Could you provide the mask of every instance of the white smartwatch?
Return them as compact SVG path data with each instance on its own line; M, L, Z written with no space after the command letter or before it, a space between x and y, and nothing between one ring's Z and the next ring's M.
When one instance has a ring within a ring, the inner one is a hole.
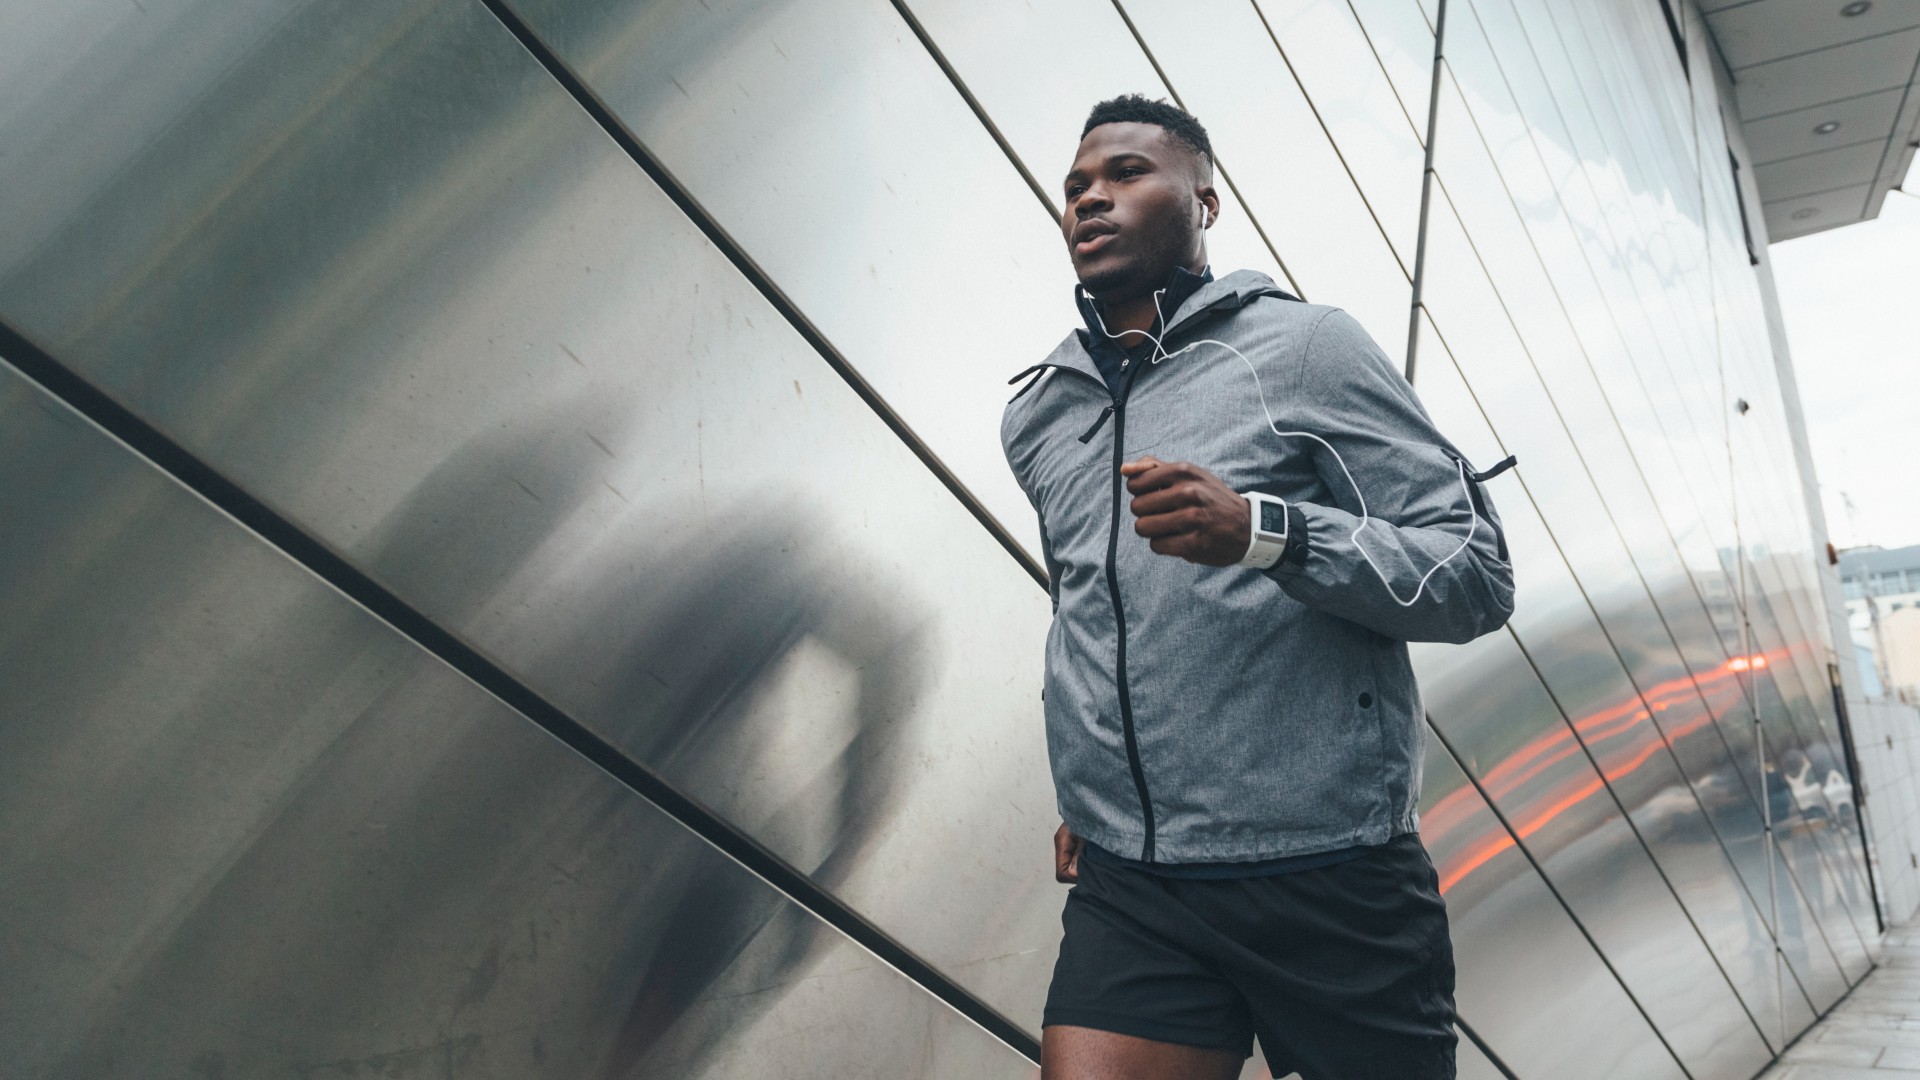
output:
M1248 549L1238 565L1264 570L1276 564L1285 552L1288 536L1287 502L1279 498L1256 492L1242 493L1250 508L1251 535Z

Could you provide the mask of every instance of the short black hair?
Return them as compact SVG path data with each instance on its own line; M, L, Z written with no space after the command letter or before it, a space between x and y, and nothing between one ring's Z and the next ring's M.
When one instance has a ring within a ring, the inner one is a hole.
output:
M1198 120L1183 109L1162 99L1158 100L1149 99L1139 94L1124 94L1098 103L1092 109L1082 130L1082 139L1097 126L1110 123L1135 122L1157 125L1202 157L1210 169L1214 162L1210 141L1206 131Z

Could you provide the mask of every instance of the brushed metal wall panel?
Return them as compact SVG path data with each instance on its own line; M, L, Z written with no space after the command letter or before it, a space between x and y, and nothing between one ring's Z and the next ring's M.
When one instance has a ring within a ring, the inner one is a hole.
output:
M1580 592L1523 491L1510 484L1498 493L1515 562L1517 601L1511 632L1530 652L1524 656L1504 633L1463 648L1419 646L1414 653L1429 711L1517 829L1659 1025L1693 1023L1696 1028L1666 1033L1695 1074L1748 1076L1770 1055L1748 1014L1776 1010L1767 925L1737 878L1685 777L1673 766L1661 732L1652 726ZM1447 431L1475 429L1475 400L1453 369L1436 364L1422 380L1422 398ZM1671 891L1613 801L1618 796L1642 837L1654 837L1653 857L1675 886ZM1716 924L1705 945L1694 926L1704 919ZM1662 995L1700 995L1697 1002L1662 1001ZM1786 1004L1798 1014L1807 1008L1790 995ZM1549 698L1540 678L1560 693ZM1662 958L1649 964L1650 948Z
M1573 54L1577 66L1560 73L1562 109L1583 112L1605 141L1607 157L1592 161L1599 182L1608 184L1627 199L1610 208L1616 246L1648 312L1659 312L1661 333L1648 360L1660 358L1684 379L1696 357L1708 355L1712 344L1711 308L1703 303L1694 263L1699 186L1687 110L1686 83L1669 40L1662 55L1621 54L1617 48L1624 25L1637 20L1637 12L1591 11L1582 4L1554 5L1532 0L1516 0L1512 16L1495 4L1482 7L1489 29L1508 18L1518 21L1531 46L1508 54L1532 52Z
M1424 142L1428 121L1431 73L1434 55L1434 35L1432 23L1419 4L1406 3L1402 0L1350 0L1350 6L1365 32L1370 47L1392 85L1401 107Z
M1027 1076L1031 1068L1018 1055L779 895L670 819L0 365L0 567L0 819L10 840L0 851L0 890L8 914L0 945L0 1039L18 1076L54 1077L443 1075L465 1077L841 1077L863 1069L891 1076Z
M1095 103L1126 92L1166 99L1169 91L1110 0L1055 0L1037 5L1014 0L914 0L908 7L1057 208L1062 198L1063 177L1071 164L1087 114ZM1207 233L1208 256L1217 274L1244 267L1265 272L1286 287L1292 286L1228 182L1218 184L1221 213ZM1231 178L1237 157L1233 145L1213 139L1222 167L1216 178ZM1076 57L1099 58L1097 63L1060 63L1064 46ZM1059 307L1065 319L1072 309Z
M1421 836L1434 862L1447 903L1455 941L1460 1012L1521 1077L1678 1077L1686 1075L1597 955L1447 751L1430 738L1421 805Z
M1729 974L1745 994L1749 1010L1772 1006L1769 953L1752 945L1765 942L1764 927L1735 901L1728 910L1702 909L1707 917L1751 918L1742 948L1723 959L1731 971L1723 975L1612 799L1642 798L1626 806L1641 837L1656 828L1690 827L1697 813L1678 783L1648 795L1636 789L1622 763L1603 758L1596 772L1552 701L1539 687L1507 686L1489 676L1515 663L1510 640L1494 639L1489 658L1457 669L1475 672L1481 685L1477 692L1443 679L1429 679L1435 722L1458 737L1460 750L1568 902L1696 1075L1747 1076L1769 1056L1751 1020L1729 988ZM1709 833L1699 830L1661 837L1665 863L1718 873L1723 858ZM1605 714L1575 714L1572 723L1590 725ZM1503 739L1518 743L1509 754L1497 752Z
M1531 58L1552 96L1544 103L1535 98L1526 116L1536 130L1544 130L1542 116L1551 115L1566 124L1566 144L1547 156L1550 171L1566 177L1559 190L1570 193L1569 211L1586 240L1586 249L1612 318L1627 347L1617 356L1604 351L1599 358L1619 362L1601 375L1608 388L1636 386L1650 400L1658 424L1646 441L1671 440L1673 478L1661 500L1671 514L1693 505L1709 508L1705 524L1712 534L1711 550L1694 549L1687 559L1698 573L1718 564L1717 552L1733 547L1723 419L1713 405L1721 400L1721 388L1712 373L1711 307L1673 298L1673 260L1685 253L1685 245L1662 242L1660 226L1667 198L1682 198L1641 165L1642 149L1630 138L1608 92L1609 71L1580 47L1585 41L1564 30L1551 5L1521 0L1502 10L1489 0L1477 6L1488 26L1507 26L1498 40L1517 42L1500 52L1508 70L1523 70ZM1658 483L1669 474L1659 468L1651 479ZM1638 446L1642 432L1628 430Z
M1833 835L1838 826L1822 792L1795 792L1791 778L1803 758L1838 763L1838 751L1830 750L1791 714L1791 703L1769 665L1756 671L1750 684L1767 738L1768 762L1767 789L1776 826L1792 839L1796 857L1795 869L1804 889L1817 889L1825 901L1822 921L1829 941L1851 981L1863 976L1871 963L1865 941L1876 933L1864 872L1847 849L1858 847L1846 837ZM1762 645L1756 654L1761 660L1780 651L1766 647L1772 628L1756 623Z
M1474 656L1453 659L1444 675L1422 663L1430 712L1515 831L1560 894L1693 1076L1748 1077L1764 1065L1772 1053L1698 934L1672 896L1602 779L1619 779L1596 770L1575 741L1574 732L1539 685L1527 687L1507 672L1520 663L1512 638L1497 634ZM1770 973L1763 951L1760 962L1736 970L1755 1007L1771 1006ZM1660 822L1662 805L1629 807L1642 831ZM1694 837L1693 861L1721 857L1710 835Z
M1503 90L1510 88L1525 102L1531 94L1532 103L1529 123L1496 136L1484 130L1478 132L1490 140L1490 146L1509 147L1524 139L1542 147L1542 165L1553 158L1553 140L1540 138L1543 129L1550 136L1554 131L1553 123L1563 115L1550 99L1551 91L1545 93L1527 77L1538 69L1529 62L1529 46L1523 31L1517 34L1512 18L1502 16L1496 4L1484 3L1476 6L1487 14L1467 26L1451 52L1464 84L1477 87L1477 127L1482 128L1496 120L1505 121L1501 108L1504 98ZM1697 264L1686 264L1684 257L1701 248L1706 241L1704 235L1696 238L1683 227L1677 242L1670 220L1667 224L1669 245L1661 251L1675 264L1671 278L1689 285L1701 277ZM1472 217L1472 232L1477 252L1491 262L1503 255L1503 247L1492 237L1485 215ZM1656 597L1667 597L1662 602L1662 621L1670 624L1688 619L1684 593L1670 598L1666 590L1654 587L1651 578L1649 584ZM1603 487L1602 493L1609 499L1609 510L1616 522L1620 521L1622 508L1631 509L1631 504L1622 502L1623 496L1632 494L1616 480ZM1605 425L1592 425L1580 444L1592 470L1592 455L1605 449ZM1528 179L1524 167L1530 164L1523 155L1517 158L1502 155L1501 167L1504 177L1509 183ZM1516 191L1516 198L1523 209L1540 204L1534 200L1544 197L1552 200L1556 194L1551 186L1544 188L1536 185ZM1702 649L1700 640L1695 637L1696 679L1714 678L1712 650ZM1658 635L1628 630L1615 632L1616 641L1632 642L1632 652L1640 652L1648 641L1657 640ZM1484 54L1476 32L1482 29L1504 43L1503 55L1497 60ZM1528 216L1528 226L1532 236L1553 235L1546 228L1556 216L1549 207L1546 213ZM1529 279L1522 273L1496 271L1494 277L1503 289L1524 289ZM1658 160L1657 146L1659 138L1670 137L1671 133L1663 130L1657 139L1647 136L1646 116L1641 115L1638 138L1643 154L1650 145L1657 147L1651 157ZM1538 312L1539 307L1523 298L1509 304L1517 319L1526 319ZM1585 96L1590 92L1611 107L1619 105L1606 87L1580 88L1576 96ZM1645 576L1645 567L1658 559L1659 553L1636 545L1635 558ZM1552 386L1557 381L1554 376L1566 374L1566 365L1541 364L1542 373ZM1701 359L1696 351L1676 353L1674 359L1698 369ZM1573 425L1576 418L1584 415L1577 406L1568 408L1563 400L1562 414ZM1583 32L1604 33L1607 27L1592 25L1591 19ZM1618 476L1617 470L1593 469L1596 476ZM1708 190L1718 192L1727 186L1723 177L1718 185L1708 184ZM1551 355L1551 347L1536 346L1536 355ZM1748 278L1746 292L1749 298L1755 295L1754 282ZM1672 183L1673 172L1670 168L1661 174L1665 183ZM1659 684L1636 673L1643 686ZM1748 513L1747 518L1761 517L1772 521L1777 515L1755 515ZM1480 190L1469 182L1464 188L1471 193ZM1704 386L1691 397L1707 396ZM1632 657L1627 657L1630 670L1638 667ZM1563 282L1569 280L1564 271L1556 280ZM1643 527L1652 524L1643 517L1639 520ZM1629 155L1623 159L1631 164L1635 160ZM1756 391L1752 396L1762 400L1763 395ZM1567 390L1555 386L1563 397ZM1574 274L1571 279L1577 284L1580 276ZM1730 320L1745 328L1746 324L1737 320ZM1737 638L1737 633L1725 635L1729 639ZM1442 144L1443 154L1451 144ZM1632 537L1634 533L1623 530L1623 534ZM1577 309L1569 314L1578 319ZM1449 160L1459 164L1457 155ZM1628 108L1642 104L1636 100ZM1727 629L1737 630L1737 622ZM1749 892L1753 890L1749 872ZM1776 485L1783 478L1775 475ZM1718 392L1710 397L1719 400ZM1654 431L1656 441L1660 433Z
M1056 225L896 11L872 0L766 3L751 1L521 0L511 5L677 177L1007 528L1038 556L1038 535L1030 507L1007 470L997 436L1008 376L1043 358L1077 321L1070 299L1074 280Z
M1787 711L1787 704L1769 673L1762 671L1745 682L1764 733L1767 752L1765 790L1775 830L1790 869L1818 918L1825 937L1850 980L1864 973L1867 962L1863 943L1848 907L1864 899L1864 886L1846 870L1845 856L1832 853L1826 818L1800 806L1783 768L1808 745Z
M1706 760L1718 770L1701 772L1701 800L1714 808L1713 819L1733 835L1729 847L1743 855L1743 881L1727 879L1722 856L1715 853L1695 812L1675 815L1686 794L1668 787L1659 791L1641 813L1662 829L1684 821L1693 844L1680 846L1679 859L1668 858L1670 876L1695 899L1690 910L1709 943L1740 978L1750 1009L1767 1017L1762 1026L1775 1045L1782 1043L1770 956L1753 957L1754 942L1769 943L1766 864L1757 798L1744 796L1738 772L1726 764L1724 743ZM1476 460L1489 460L1506 451L1476 411L1480 408L1453 366L1435 363L1421 378L1422 400L1464 452ZM1776 860L1788 952L1794 963L1824 980L1827 1004L1846 986L1781 860ZM1535 622L1549 645L1567 629L1593 617L1568 586L1533 587L1533 573L1543 568L1536 558L1524 561L1516 625ZM1415 658L1430 700L1435 686L1453 680L1496 687L1519 677L1539 688L1525 662L1509 658L1516 671L1493 661L1467 672L1460 657L1480 645L1465 650L1448 646L1421 646ZM1783 973L1785 1015L1789 1034L1802 1029L1814 1018L1794 973ZM1609 726L1637 735L1627 761L1648 750L1649 733L1630 716L1615 717ZM1506 515L1531 519L1523 494L1509 486L1496 492ZM1729 671L1715 688L1722 708L1732 708L1739 692ZM1633 952L1640 930L1618 926L1615 941ZM1578 903L1604 905L1616 901L1617 891L1608 888L1606 897L1580 897ZM1704 735L1719 741L1717 728L1682 730L1682 738ZM1579 753L1579 742L1567 736L1557 754ZM1531 760L1507 766L1503 773L1521 773L1537 764ZM1512 719L1488 718L1485 725L1505 731ZM1535 519L1529 548L1543 549ZM1698 740L1678 744L1694 757Z
M1638 691L1594 622L1516 617L1513 628L1558 710L1569 719L1572 737L1593 762L1634 823L1641 838L1688 912L1691 921L1743 998L1747 1011L1780 1045L1774 992L1773 955L1764 866L1751 866L1748 878L1737 874L1720 832L1707 817L1705 804L1735 780L1730 761L1708 757L1715 770L1701 775L1697 786L1680 768L1664 728L1652 719L1665 702ZM1544 542L1539 523L1521 512L1511 517L1510 543ZM1575 583L1550 561L1530 571L1528 583L1571 590ZM1791 960L1799 971L1820 965L1820 956L1795 955ZM1801 1013L1805 1007L1790 987L1784 1004L1789 1013ZM1725 815L1723 821L1736 828L1755 819ZM1712 722L1702 714L1693 721L1702 728Z
M1504 1080L1502 1072L1473 1043L1462 1035L1456 1054L1457 1080Z
M1513 322L1529 363L1491 366L1514 351L1491 344L1470 348L1479 401L1523 458L1549 475L1577 479L1551 485L1537 495L1558 536L1582 538L1561 542L1612 641L1588 630L1521 631L1562 705L1595 729L1588 746L1636 819L1649 814L1640 831L1755 1016L1775 1017L1772 944L1754 906L1767 898L1755 810L1713 826L1700 812L1731 807L1711 789L1737 779L1723 745L1676 651L1662 607L1696 611L1698 603L1674 543L1571 331L1542 261L1551 253L1567 259L1566 247L1535 242L1542 231L1554 238L1563 213L1524 127L1513 116L1492 120L1469 113L1456 95L1447 114L1469 121L1471 130L1442 144L1439 167L1477 258L1498 288L1502 314ZM1718 847L1732 836L1745 845L1742 882ZM1566 429L1567 444L1542 443L1529 428L1537 421ZM1474 53L1475 25L1464 27L1457 55ZM1671 795L1700 807L1672 819ZM1476 99L1497 109L1506 102L1482 85ZM1597 665L1580 654L1618 652L1618 661ZM1806 1005L1790 993L1789 1006L1802 1014ZM1436 316L1448 325L1447 307L1436 306ZM1600 499L1574 497L1593 489ZM1499 172L1490 157L1500 147ZM1611 546L1596 542L1615 532Z
M1321 126L1403 265L1410 269L1414 262L1424 157L1424 128L1416 127L1412 115L1402 108L1376 49L1346 0L1261 0L1255 6Z
M988 1001L1034 1026L1058 932L1037 684L1046 599L806 344L476 4L425 0L352 11L295 0L137 7L93 0L20 15L0 46L0 182L0 315L598 731L741 826ZM1757 766L1737 658L1769 657L1753 688L1772 746L1814 756L1836 751L1812 548L1758 300L1704 82L1685 83L1650 6L1455 0L1422 397L1477 463L1519 450L1525 482L1495 481L1525 568L1517 635L1419 654L1435 714L1696 1076L1745 1076L1778 1025L1795 1032L1865 970L1870 913L1856 839L1830 801L1816 814ZM51 511L22 549L60 552L63 570L18 574L2 629L40 649L119 649L126 663L46 669L18 686L70 714L137 713L157 685L192 723L158 744L128 721L10 731L21 773L0 789L0 821L47 813L62 776L135 785L187 774L232 797L155 813L140 859L124 858L124 799L71 829L79 870L17 875L37 911L75 920L17 948L22 970L77 1003L34 1037L75 1076L170 1053L190 1067L412 1068L436 1054L482 1076L583 1070L581 1053L657 1075L831 1075L850 1059L802 1032L819 1022L877 1041L896 1023L920 1032L888 1075L990 1075L1018 1061L731 868L570 761L405 647L368 645L345 605L224 584L192 542L122 532L156 501L81 473L18 481ZM1072 326L1068 269L1043 208L889 5L520 0L514 4L1018 538L1034 537L995 445L1002 382ZM1194 6L1135 0L1129 14L1311 298L1354 308L1392 353L1402 343L1432 38L1419 4L1290 0ZM1678 1067L1444 750L1431 765L1426 831L1456 916L1464 1011L1525 1076L1673 1075ZM916 2L909 6L1043 187L1052 188L1092 101L1122 90L1167 93L1113 5ZM489 928L590 893L542 963L587 955L590 935L624 933L583 990L503 944L479 999ZM196 568L184 590L123 581L128 608L190 631L161 648L75 599L139 560ZM311 1039L216 1053L208 1017L295 1015L326 1017ZM257 911L313 934L287 947L316 984L280 990L258 934L230 930ZM1215 268L1279 268L1228 191ZM281 729L221 740L219 726L274 691L302 706ZM489 1028L531 994L572 1010L524 1044ZM375 948L323 949L323 935L382 942L383 978L354 1001L343 970ZM375 881L362 896L313 881L312 851ZM340 1034L391 1012L424 1034L375 1045ZM1780 804L1772 928L1761 805ZM129 875L164 876L161 931ZM60 965L101 926L105 967ZM214 977L233 984L195 1014L187 987ZM1792 964L1774 1000L1770 931ZM30 870L68 849L36 832ZM533 854L552 855L576 880L551 882ZM1063 40L1103 62L1060 64Z
M1239 189L1309 301L1342 307L1359 320L1388 356L1405 357L1411 289L1412 253L1396 254L1288 66L1252 4L1230 0L1135 0L1123 4L1183 101L1236 155L1233 166Z
M1579 348L1605 398L1607 411L1634 455L1672 541L1691 574L1724 577L1718 551L1733 542L1726 492L1689 482L1681 454L1712 453L1723 457L1723 448L1679 443L1663 422L1632 362L1620 307L1636 312L1634 293L1617 283L1605 219L1580 148L1600 141L1596 130L1578 124L1585 111L1562 106L1559 97L1578 90L1567 85L1564 67L1544 67L1531 38L1504 0L1480 0L1459 30L1460 59L1454 70L1466 94L1495 103L1488 116L1474 115L1475 136L1486 143L1547 270L1555 299L1579 340ZM1537 362L1548 382L1581 378L1579 357L1562 358L1560 341ZM1513 305L1516 317L1532 319L1531 330L1557 337L1559 332L1528 303ZM1528 288L1530 279L1507 273L1496 278L1503 289ZM1657 538L1657 532L1637 518L1629 537ZM1613 502L1617 483L1633 483L1625 476L1602 492ZM1568 421L1588 419L1576 409L1567 409ZM1549 81L1549 69L1559 75L1559 86ZM1709 669L1724 659L1724 653L1707 662Z
M1047 844L1057 819L1045 760L1038 689L1048 598L811 349L479 5L423 2L367 8L301 7L220 60L175 123L126 146L72 114L73 138L96 148L90 195L0 287L0 311L53 353L599 733L729 819L1005 1012L1035 1027L1060 926ZM142 54L115 77L130 95L168 56Z

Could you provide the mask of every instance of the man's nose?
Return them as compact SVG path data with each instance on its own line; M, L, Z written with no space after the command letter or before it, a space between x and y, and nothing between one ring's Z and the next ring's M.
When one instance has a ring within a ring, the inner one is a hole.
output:
M1075 201L1075 210L1078 217L1083 219L1112 206L1111 201L1105 191L1104 185L1096 183L1088 187Z

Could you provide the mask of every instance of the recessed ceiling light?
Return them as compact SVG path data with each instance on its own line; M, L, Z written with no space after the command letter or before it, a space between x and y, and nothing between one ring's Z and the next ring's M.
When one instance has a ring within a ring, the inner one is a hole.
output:
M1865 13L1872 7L1871 0L1855 0L1843 6L1840 13L1845 17L1855 17Z
M1831 120L1820 123L1813 129L1814 133L1820 135L1830 134L1838 130L1841 126L1840 122Z
M1806 207L1795 211L1789 216L1794 220L1805 220L1816 216L1819 212L1818 208Z

